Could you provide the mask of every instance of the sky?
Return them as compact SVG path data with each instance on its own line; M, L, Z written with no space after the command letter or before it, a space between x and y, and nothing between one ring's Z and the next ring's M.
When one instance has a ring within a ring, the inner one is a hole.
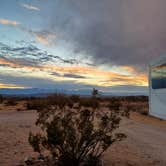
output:
M77 90L90 89L94 87L102 91L139 92L144 91L148 85L148 65L152 60L157 58L166 52L166 20L166 0L90 0L11 0L0 0L0 88L33 88Z

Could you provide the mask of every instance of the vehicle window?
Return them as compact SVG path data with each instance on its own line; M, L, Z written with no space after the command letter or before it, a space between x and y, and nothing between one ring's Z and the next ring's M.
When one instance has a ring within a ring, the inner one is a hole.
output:
M166 63L163 64L155 67L154 66L151 70L151 74L152 84L152 88L155 89L161 89L166 88Z

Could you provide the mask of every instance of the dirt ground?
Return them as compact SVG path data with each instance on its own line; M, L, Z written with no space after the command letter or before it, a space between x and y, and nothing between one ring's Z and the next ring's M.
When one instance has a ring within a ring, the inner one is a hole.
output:
M127 134L127 139L121 142L115 144L104 154L103 161L106 166L166 166L166 121L162 121L158 119L148 116L142 115L138 113L132 113L130 120L125 120L122 124L121 130ZM15 166L19 161L24 160L27 156L31 156L36 155L32 149L29 145L27 140L29 131L34 129L34 125L37 114L33 111L18 111L12 106L3 108L0 104L0 166Z

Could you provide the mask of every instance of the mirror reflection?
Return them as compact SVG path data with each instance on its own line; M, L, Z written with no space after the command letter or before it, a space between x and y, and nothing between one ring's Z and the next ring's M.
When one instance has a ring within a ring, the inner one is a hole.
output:
M152 88L155 89L161 89L166 88L166 63L163 64L155 67L154 66L151 70L151 74L152 84Z

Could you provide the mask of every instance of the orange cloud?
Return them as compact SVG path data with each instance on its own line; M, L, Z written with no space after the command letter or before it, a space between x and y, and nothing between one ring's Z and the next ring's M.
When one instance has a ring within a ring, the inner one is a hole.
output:
M130 73L135 74L139 71L136 70L136 68L129 66L123 66L121 67L123 71L124 70Z
M71 80L80 83L109 87L109 86L124 85L128 85L147 86L148 84L148 80L146 74L137 72L134 68L128 67L124 67L128 70L129 74L128 75L119 73L116 73L112 71L106 71L99 68L84 66L68 66L64 67L56 65L52 65L32 66L25 66L16 62L9 61L5 59L0 58L0 64L7 65L8 67L15 68L21 68L33 74L33 76L34 76L38 77L40 72L40 77L47 77L56 81L64 81ZM67 73L78 75L83 77L78 78L62 77ZM52 75L53 72L59 73L56 75Z
M43 44L45 45L49 45L49 41L44 37L39 35L35 35L37 40L38 41Z
M75 66L69 67L51 66L43 66L44 68L45 69L51 72L52 71L54 71L64 73L68 72L66 73L78 74L86 77L88 79L77 79L77 81L82 82L89 84L97 85L102 86L106 86L125 85L132 85L147 86L148 82L148 80L146 74L138 73L133 67L132 71L135 71L135 74L132 73L132 75L124 75L119 73L115 73L110 71L105 71L97 68L91 67Z
M20 67L20 66L14 63L7 60L3 58L0 58L0 64L3 65L4 65L14 68Z
M7 88L12 89L16 88L19 89L23 89L27 87L20 86L13 84L6 84L0 83L0 89Z
M20 24L16 21L13 21L1 18L0 19L0 24L7 25L9 25L16 26Z
M53 43L53 41L56 37L57 36L53 33L47 32L39 33L41 32L33 32L31 33L35 36L36 40L42 44L47 46L51 46Z
M16 21L9 20L1 18L0 19L0 24L7 25L11 25L16 27L20 30L24 32L28 33L33 36L35 37L36 41L37 41L42 44L48 46L49 46L53 45L53 41L56 37L56 35L54 33L50 32L42 31L44 32L38 32L32 31L32 30L20 25L20 23Z

